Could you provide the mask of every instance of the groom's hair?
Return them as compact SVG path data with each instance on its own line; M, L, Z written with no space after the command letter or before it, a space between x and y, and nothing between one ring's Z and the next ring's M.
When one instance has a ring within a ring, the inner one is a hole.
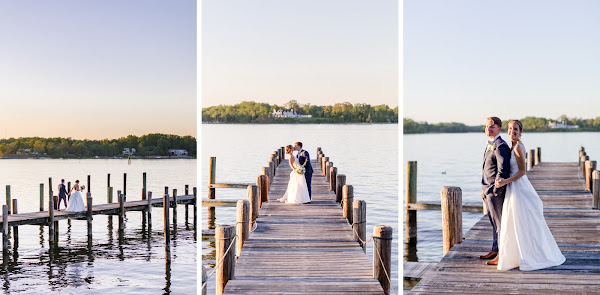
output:
M61 178L61 182L64 182L66 180L62 179Z
M300 142L295 142L296 145L300 146L301 149L302 147L302 143Z
M502 122L500 118L496 117L488 117L487 120L492 120L497 126L501 128L502 126Z

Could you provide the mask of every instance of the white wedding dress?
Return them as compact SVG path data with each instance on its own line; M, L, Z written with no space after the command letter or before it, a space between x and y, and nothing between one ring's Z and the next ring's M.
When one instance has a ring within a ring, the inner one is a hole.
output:
M277 200L281 202L297 204L306 203L310 202L311 200L309 196L308 188L304 174L298 174L293 169L290 175L290 179L285 193L283 197ZM299 161L296 155L291 157L294 159L294 165L299 166Z
M531 271L561 265L566 260L556 243L547 225L543 215L543 205L542 201L528 179L526 175L508 184L503 205L501 224L501 229L499 237L499 257L497 270L508 270L518 267L522 271ZM511 176L519 170L514 152L512 151L510 163Z
M68 204L66 211L71 212L79 212L86 211L86 208L83 201L82 194L78 191L74 191L70 196Z

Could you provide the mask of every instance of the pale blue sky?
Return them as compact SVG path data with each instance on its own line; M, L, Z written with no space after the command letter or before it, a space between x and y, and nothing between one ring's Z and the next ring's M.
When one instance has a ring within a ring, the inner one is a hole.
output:
M105 0L99 1L60 0L52 1L35 0L23 1L0 0L0 137L19 137L31 136L87 138L91 139L114 138L131 134L140 135L154 132L196 136L196 0L161 1L150 0L138 1Z
M485 118L493 114L504 119L532 116L556 118L563 114L572 117L592 118L600 115L600 1L591 0L587 1L532 1L426 0L404 0L404 93L403 104L405 117L427 122L462 122L472 125L485 124Z
M202 107L237 103L247 100L281 105L291 99L315 105L327 105L339 102L386 104L393 107L398 106L398 0L363 1L343 0L280 1L276 0L236 1L204 0L202 6Z

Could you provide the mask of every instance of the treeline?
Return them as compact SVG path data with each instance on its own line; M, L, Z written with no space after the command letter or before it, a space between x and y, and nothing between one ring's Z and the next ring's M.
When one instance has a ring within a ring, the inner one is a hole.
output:
M391 109L386 105L379 105L373 106L363 103L352 104L347 102L324 106L320 106L308 104L299 104L296 100L292 100L282 106L265 103L258 103L251 101L246 101L233 105L222 105L203 108L202 113L202 122L207 123L398 123L398 107ZM302 115L311 115L313 118L275 118L271 115L273 110L289 110L291 109Z
M148 134L140 137L131 135L117 139L89 140L76 140L69 138L44 138L38 137L16 138L4 139L0 140L0 156L11 154L24 154L46 156L54 158L70 158L109 157L120 156L125 148L135 148L136 150L134 157L155 156L170 156L169 149L184 149L188 151L189 156L196 157L196 138L189 136L184 136L161 134Z
M593 119L571 118L564 115L556 119L550 119L530 116L520 119L522 123L525 132L557 132L600 131L600 116ZM426 122L417 122L411 119L405 118L403 121L403 129L405 134L418 133L447 133L470 132L483 132L484 125L474 126L468 126L462 123L444 123L430 124ZM550 128L548 124L552 122L561 122L571 126L577 125L579 128ZM502 129L507 131L508 123L511 119L503 120Z

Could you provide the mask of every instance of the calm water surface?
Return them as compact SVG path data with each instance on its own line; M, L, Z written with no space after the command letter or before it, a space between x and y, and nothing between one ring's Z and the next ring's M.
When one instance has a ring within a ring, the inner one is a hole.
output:
M88 245L87 234L87 224L85 220L64 220L59 222L58 247L50 260L48 245L48 230L46 226L32 225L20 226L18 245L11 237L9 256L4 257L0 271L1 288L5 294L44 294L54 291L66 294L193 294L197 292L196 277L197 249L193 223L193 210L190 206L189 219L185 219L184 206L180 204L177 222L177 230L172 237L172 261L170 265L165 263L162 208L154 208L152 216L152 231L149 236L140 212L127 212L124 234L120 235L118 229L118 217L94 215L92 245ZM130 166L126 160L68 160L46 159L42 160L0 160L0 204L5 204L5 186L10 184L12 199L18 199L19 213L39 211L39 185L44 182L45 206L47 211L48 191L48 178L53 177L53 186L56 187L62 178L73 183L77 179L87 186L87 175L91 175L91 192L95 204L107 203L107 174L111 173L111 184L115 192L123 189L123 173L127 173L127 200L141 200L142 173L147 172L147 186L155 198L164 191L164 186L178 189L178 194L183 194L185 184L190 184L190 189L196 184L196 160L133 160Z
M418 201L440 201L440 191L443 186L457 186L461 188L463 201L481 201L480 194L481 172L487 137L482 133L438 134L419 134L403 136L404 161L417 161L418 170L417 197ZM600 160L600 133L578 132L576 133L524 133L521 138L528 151L537 147L541 147L542 161L549 162L577 162L579 146L584 146L588 155L594 160ZM424 210L418 212L417 261L438 262L442 257L441 211L435 211ZM482 217L481 213L475 213L463 212L463 232L465 233ZM508 135L504 132L500 135L507 141Z
M371 236L374 225L391 225L394 231L392 257L392 276L394 287L398 290L397 274L398 256L398 124L348 125L295 125L291 124L275 125L214 125L204 124L202 128L202 189L202 197L207 198L208 157L217 156L216 182L232 182L255 183L257 175L261 174L261 167L265 166L272 152L279 147L301 141L313 160L316 158L316 148L320 147L338 169L339 173L345 174L347 178L346 183L354 186L355 199L365 200L367 204L367 237ZM202 246L202 264L210 270L215 265L214 252L214 242L207 237L203 237ZM236 212L235 207L216 207L216 224L235 224ZM216 189L216 199L246 199L246 189ZM202 207L202 229L207 229L207 209ZM214 294L214 276L208 280L208 294ZM367 258L372 263L372 243L368 243Z

